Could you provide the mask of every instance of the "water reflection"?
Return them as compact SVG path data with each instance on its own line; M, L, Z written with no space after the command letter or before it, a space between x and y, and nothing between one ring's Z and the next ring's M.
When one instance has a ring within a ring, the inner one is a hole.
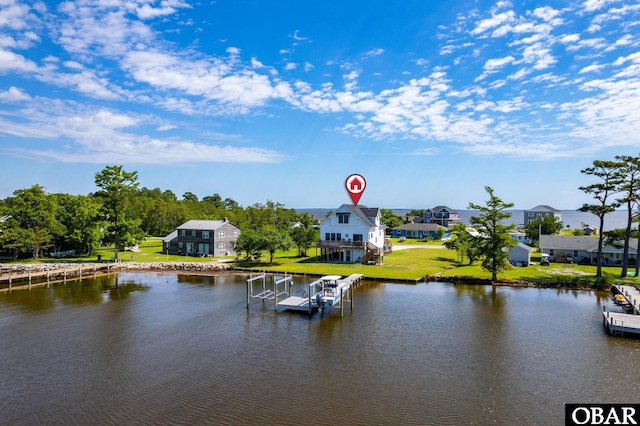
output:
M106 300L119 300L127 297L133 292L143 291L149 289L147 285L136 282L130 279L126 280L120 279L118 274L112 274L89 279L69 281L65 284L57 284L49 286L42 286L34 287L30 290L19 290L0 293L0 304L5 303L19 308L28 312L43 312L61 305L86 305L102 303Z
M210 277L169 274L125 273L115 276L0 295L0 358L5 362L0 385L0 423L11 424L247 424L299 424L303 422L357 424L562 424L564 401L624 403L639 392L640 370L631 368L614 378L607 360L614 359L618 365L634 366L640 349L640 341L610 338L602 330L598 295L588 292L425 283L407 285L365 281L355 290L354 307L322 318L304 313L274 312L273 303L255 300L246 308L246 277L226 275ZM310 279L295 277L294 289L303 289Z

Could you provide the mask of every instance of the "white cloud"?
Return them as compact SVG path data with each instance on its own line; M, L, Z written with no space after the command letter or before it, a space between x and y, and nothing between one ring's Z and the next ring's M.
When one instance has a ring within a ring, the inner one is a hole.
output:
M6 91L0 91L0 101L5 102L15 102L31 100L31 96L19 89L13 86L12 86Z

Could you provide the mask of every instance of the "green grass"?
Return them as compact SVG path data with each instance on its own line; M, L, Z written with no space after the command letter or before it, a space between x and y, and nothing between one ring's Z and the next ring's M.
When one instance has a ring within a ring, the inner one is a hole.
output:
M420 280L427 276L458 277L490 280L490 273L481 269L479 261L470 266L465 262L458 262L456 253L452 250L433 248L421 248L398 250L385 257L382 265L373 265L331 263L318 261L315 247L308 251L309 257L298 257L296 249L284 252L276 251L273 264L268 263L269 256L266 252L258 262L242 262L235 265L233 256L222 258L204 258L189 256L167 255L162 253L162 238L150 238L139 245L140 252L119 252L119 259L125 262L201 262L222 261L237 267L277 272L349 275L355 273L363 274L367 277L401 280ZM555 283L572 286L593 285L598 283L595 277L596 267L589 265L552 263L548 266L532 265L525 267L512 267L498 274L498 279L518 282ZM100 254L103 261L111 259L113 255L113 248L104 248L95 252L92 256L60 259L45 259L40 262L95 262ZM638 281L634 278L619 279L620 267L603 267L604 278L600 280L606 285L618 282L631 284ZM532 262L539 263L540 253L532 253ZM420 243L431 246L439 246L440 242ZM419 244L411 239L406 242L397 244ZM33 260L26 261L22 260L18 263L35 263L39 261Z

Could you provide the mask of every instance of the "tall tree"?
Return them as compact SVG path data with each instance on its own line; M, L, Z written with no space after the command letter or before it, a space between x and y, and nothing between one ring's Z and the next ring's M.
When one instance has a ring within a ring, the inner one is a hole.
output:
M504 211L507 209L513 207L513 203L505 203L499 197L495 196L492 188L485 185L485 189L489 195L489 199L484 206L470 203L468 208L474 210L479 210L481 215L471 217L471 224L478 227L484 238L480 247L480 255L482 259L482 268L492 273L492 282L497 281L497 273L503 270L507 267L509 254L507 249L516 246L516 241L511 236L509 231L515 227L512 225L504 225L500 221L510 217L511 213Z
M56 194L60 207L58 216L60 221L66 228L66 232L63 239L64 246L72 248L90 256L93 250L98 248L103 235L102 229L104 224L100 219L100 203L95 198L81 195L77 196L65 194Z
M56 212L58 207L53 197L47 194L42 186L35 185L30 188L17 190L14 192L14 196L9 203L10 208L9 213L12 219L9 223L14 224L24 232L19 232L15 230L12 232L14 243L21 241L25 242L35 259L40 257L43 249L48 247L55 235L62 235L64 232L64 227L56 218Z
M563 228L563 224L558 217L551 216L541 216L529 222L525 225L525 235L532 241L538 242L540 234L547 235L551 235L558 234Z
M621 181L618 190L621 196L616 201L627 206L627 225L625 230L621 276L622 278L627 276L629 254L629 244L633 219L633 211L640 201L640 157L622 156L615 156L616 160L620 163L619 176Z
M260 231L262 243L261 248L269 252L270 256L270 260L269 263L273 263L273 257L276 250L288 250L293 244L293 243L288 233L271 228Z
M118 250L124 248L125 245L134 243L143 236L139 228L140 220L127 217L126 210L126 206L127 198L137 189L138 183L138 172L128 172L123 170L122 166L107 166L100 172L96 173L95 178L95 183L100 189L95 195L103 198L103 212L107 224L104 238L104 242L108 244L114 243L114 258L118 260Z
M306 256L306 252L313 244L313 243L319 239L319 231L311 227L307 227L302 224L291 229L290 234L292 240L298 249L298 256Z
M584 204L578 211L585 212L589 212L595 215L599 218L599 229L596 277L602 277L602 250L604 235L604 221L607 214L613 212L621 204L617 201L611 198L617 191L621 182L619 171L621 166L620 162L611 161L595 160L592 167L581 170L581 173L589 176L593 176L601 181L578 189L593 196L597 203L591 204Z
M395 227L403 225L402 218L392 211L394 210L381 208L380 210L381 218L382 222L386 225L388 230L390 230Z
M480 236L475 236L469 233L465 224L461 222L457 222L452 228L453 237L449 240L444 242L443 245L447 248L456 251L459 257L461 263L463 261L465 256L468 258L470 266L476 260L477 260L480 254L480 249L483 243L483 238Z

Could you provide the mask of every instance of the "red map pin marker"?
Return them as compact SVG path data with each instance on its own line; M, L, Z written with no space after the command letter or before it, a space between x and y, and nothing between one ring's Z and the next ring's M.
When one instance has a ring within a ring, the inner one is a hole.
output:
M358 203L366 186L366 181L362 175L356 174L351 174L346 180L346 188L355 206L359 204Z

